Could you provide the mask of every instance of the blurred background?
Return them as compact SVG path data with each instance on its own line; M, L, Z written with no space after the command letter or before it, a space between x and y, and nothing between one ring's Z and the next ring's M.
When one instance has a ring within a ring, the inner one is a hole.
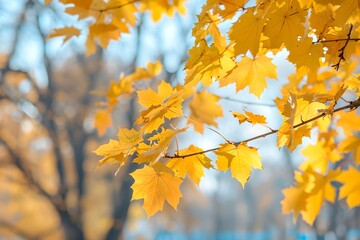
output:
M173 85L182 84L184 76L183 67L188 55L187 50L192 46L191 29L204 1L188 1L186 16L163 17L160 22L154 23L146 13L138 16L138 23L131 33L122 36L120 41L111 43L107 50L99 48L95 54L89 57L84 56L84 38L80 37L63 44L61 39L46 39L54 28L74 25L80 28L82 23L63 13L65 7L55 1L45 8L43 1L32 0L0 1L0 239L187 239L360 239L360 208L350 210L341 202L323 207L320 215L312 227L303 222L281 214L282 189L292 184L294 171L302 159L298 152L292 153L276 148L276 136L254 142L255 147L261 146L260 153L263 158L264 171L254 171L245 189L227 173L208 171L199 186L187 180L181 186L183 197L176 211L165 206L164 211L148 219L139 200L130 204L132 178L128 175L138 166L132 165L125 167L115 176L116 167L107 166L97 169L98 157L92 152L110 138L116 138L118 127L131 127L138 113L135 94L121 101L113 112L113 127L106 132L105 136L99 137L94 128L94 112L102 107L104 96L98 93L106 91L111 80L117 81L121 75L132 73L136 66L144 66L149 62L158 60L164 65L162 74L147 83L153 87L163 79ZM233 87L219 89L216 84L208 90L224 97L220 101L224 109L224 117L219 120L219 131L230 139L236 141L265 132L267 128L242 128L232 117L230 111L250 110L265 115L271 127L276 128L281 124L281 119L271 100L280 95L280 87L286 80L286 76L293 71L293 67L285 61L286 52L281 52L274 60L279 66L279 82L269 81L270 90L259 100L243 91L236 95ZM180 138L180 147L187 147L191 142L205 149L217 146L223 140L209 130L202 135L191 133Z

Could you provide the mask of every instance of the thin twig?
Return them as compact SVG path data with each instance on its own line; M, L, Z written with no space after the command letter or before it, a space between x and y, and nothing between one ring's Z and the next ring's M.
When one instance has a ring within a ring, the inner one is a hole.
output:
M276 105L275 104L259 103L247 101L242 100L238 99L231 98L229 97L225 97L217 95L219 97L222 99L226 100L240 103L248 105L262 106L267 107L276 107Z
M336 42L347 41L356 41L354 42L360 41L360 38L342 38L338 39L333 39L325 40L321 40L314 42L313 43L313 44L324 43Z
M338 62L330 67L332 67L336 68L334 69L337 70L338 70L340 66L341 61L345 61L344 52L345 54L345 49L347 46L349 42L351 37L351 33L353 28L353 25L350 25L349 33L347 35L347 39L344 45L341 49L337 50L340 52L338 56L339 58Z

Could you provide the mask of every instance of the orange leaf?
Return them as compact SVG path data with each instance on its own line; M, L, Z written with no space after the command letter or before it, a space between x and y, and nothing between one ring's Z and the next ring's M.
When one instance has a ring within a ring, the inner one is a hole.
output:
M131 187L133 189L133 193L132 200L144 199L144 203L143 206L149 218L150 217L157 212L162 210L165 201L167 201L172 207L176 209L180 199L182 196L179 187L182 182L182 180L172 174L171 175L171 170L166 171L166 167L159 163L153 167L145 166L141 168L130 174L134 178L135 182Z

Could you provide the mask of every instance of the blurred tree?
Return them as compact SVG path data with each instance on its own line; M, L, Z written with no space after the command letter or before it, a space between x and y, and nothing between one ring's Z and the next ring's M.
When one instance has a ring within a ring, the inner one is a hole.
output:
M55 23L70 21L55 8L45 8L41 2L29 0L10 4L1 3L0 16L2 43L0 69L0 132L1 178L0 199L2 203L0 207L0 235L11 238L17 235L27 239L54 239L58 238L75 239L97 239L101 237L108 239L117 239L122 234L126 220L132 192L130 188L133 181L129 174L138 165L132 164L121 170L117 177L113 177L113 171L95 171L96 165L92 152L98 144L93 125L93 114L99 98L96 93L104 90L104 79L110 79L121 72L128 74L134 71L141 57L141 29L145 28L140 21L136 27L134 51L124 59L110 55L99 48L92 57L86 58L76 44L66 46L61 54L56 54L58 46L46 39L50 28L48 21ZM133 96L119 104L119 116L127 116L115 118L115 124L128 127L133 125L137 110ZM165 71L162 76L169 82L174 80L176 72ZM166 53L159 49L159 58L164 60ZM104 201L104 194L108 196Z

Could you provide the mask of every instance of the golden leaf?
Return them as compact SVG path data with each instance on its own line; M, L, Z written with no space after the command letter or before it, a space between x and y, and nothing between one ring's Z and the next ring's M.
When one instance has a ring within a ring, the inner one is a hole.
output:
M170 168L174 171L176 176L183 178L188 174L190 178L197 184L201 183L200 182L200 178L204 175L204 168L208 168L212 167L210 159L203 154L198 154L183 158L173 158L169 160L165 165ZM179 151L179 156L183 155L201 152L203 150L193 145L192 145L190 147Z
M157 212L162 210L165 201L167 201L172 207L176 209L180 199L182 196L179 187L182 182L181 179L169 173L169 171L161 171L165 166L153 166L155 167L144 166L143 168L139 169L132 173L130 175L134 178L135 182L131 187L133 190L132 200L144 199L144 203L143 206L149 218L150 217ZM162 165L159 162L158 165Z

